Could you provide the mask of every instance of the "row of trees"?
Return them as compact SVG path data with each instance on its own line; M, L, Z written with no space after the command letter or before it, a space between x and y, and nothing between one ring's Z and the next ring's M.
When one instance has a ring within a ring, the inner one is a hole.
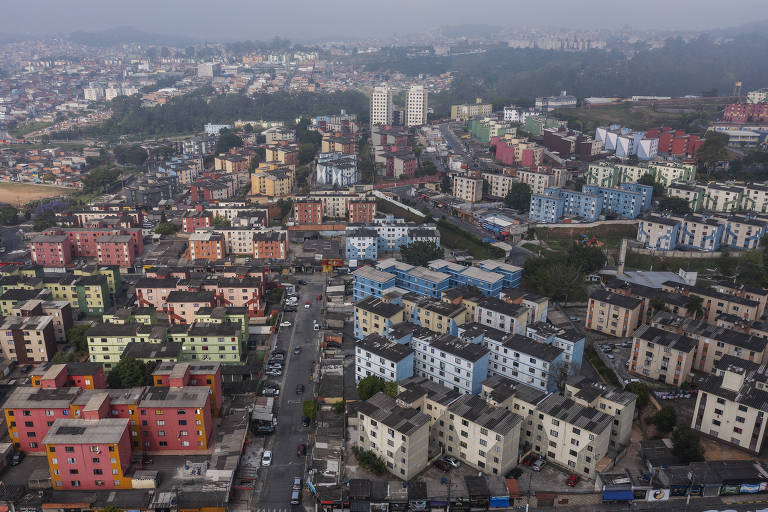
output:
M524 265L523 275L527 283L538 293L559 301L580 300L585 297L586 287L585 277L601 268L605 263L606 257L600 248L574 242L565 252L549 254L535 258L528 259Z

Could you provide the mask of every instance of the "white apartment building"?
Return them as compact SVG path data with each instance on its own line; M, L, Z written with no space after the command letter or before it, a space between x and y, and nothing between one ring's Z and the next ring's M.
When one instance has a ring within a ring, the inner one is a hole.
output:
M528 309L521 305L509 302L493 297L484 297L479 300L476 308L474 321L484 326L489 326L507 333L525 334L528 313Z
M415 85L410 87L406 94L405 109L405 127L425 125L427 123L428 101L428 93L422 85Z
M254 235L265 231L259 228L239 227L215 228L207 227L209 228L197 228L195 233L217 233L223 235L225 243L226 254L247 254L251 255L253 252L253 245Z
M392 124L393 108L393 103L392 92L390 88L386 86L378 86L373 89L370 100L370 118L371 126L382 125L388 125Z
M458 391L464 394L476 394L480 391L482 381L486 379L488 368L488 350L481 345L468 342L448 334L427 333L421 330L418 336L414 334L411 343L414 353L414 374L426 377L433 381Z
M502 174L490 173L483 173L483 178L489 185L489 194L495 197L504 198L510 190L512 184L518 182L514 177Z
M556 176L552 174L522 169L517 169L517 178L522 183L528 184L531 189L532 194L543 194L546 188L556 186Z
M357 342L355 350L355 379L358 384L363 378L373 375L391 382L397 382L413 376L413 350L407 345L391 341L378 334L372 334Z
M414 408L398 406L396 400L381 392L367 400L358 404L358 436L355 443L360 449L372 451L383 459L389 472L401 479L408 481L424 469L428 462L429 432L429 416Z

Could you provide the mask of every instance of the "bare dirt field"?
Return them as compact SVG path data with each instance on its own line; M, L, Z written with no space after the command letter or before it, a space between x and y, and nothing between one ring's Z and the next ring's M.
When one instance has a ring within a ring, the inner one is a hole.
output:
M9 183L5 182L0 184L0 202L16 205L20 205L34 200L71 194L74 190L68 188L33 184L19 183Z

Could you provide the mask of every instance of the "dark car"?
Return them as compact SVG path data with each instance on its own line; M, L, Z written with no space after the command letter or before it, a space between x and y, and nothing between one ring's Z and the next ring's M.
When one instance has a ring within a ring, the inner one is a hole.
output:
M296 387L296 394L303 394L305 388L303 384L298 384Z
M14 466L20 464L23 460L25 457L25 453L21 451L16 451L12 457L11 460L10 465Z
M309 417L304 416L302 419L302 426L307 427L309 427L311 421Z
M299 281L298 279L298 284L302 285L306 285L307 283L308 282L302 279L300 279Z
M453 467L452 465L447 462L443 460L436 460L433 464L433 466L444 472L446 472L450 471Z
M297 451L297 456L304 456L306 453L306 445L302 443L303 444L299 444Z
M515 467L504 476L508 479L517 479L521 476L522 472L522 469L518 467Z
M22 372L25 373L27 373L32 370L33 366L34 365L26 365L22 368Z
M530 453L522 459L522 464L526 466L531 466L538 458L537 454Z

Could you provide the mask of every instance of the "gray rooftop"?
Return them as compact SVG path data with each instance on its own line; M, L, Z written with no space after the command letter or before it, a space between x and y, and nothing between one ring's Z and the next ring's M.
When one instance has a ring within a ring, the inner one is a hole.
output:
M56 419L44 439L42 444L117 444L128 430L129 418L104 418L96 420L70 419L61 419Z
M360 403L358 407L359 413L366 415L383 424L404 435L411 435L423 427L427 427L429 423L429 416L419 410L411 408L398 407L395 400L381 391L368 400Z

